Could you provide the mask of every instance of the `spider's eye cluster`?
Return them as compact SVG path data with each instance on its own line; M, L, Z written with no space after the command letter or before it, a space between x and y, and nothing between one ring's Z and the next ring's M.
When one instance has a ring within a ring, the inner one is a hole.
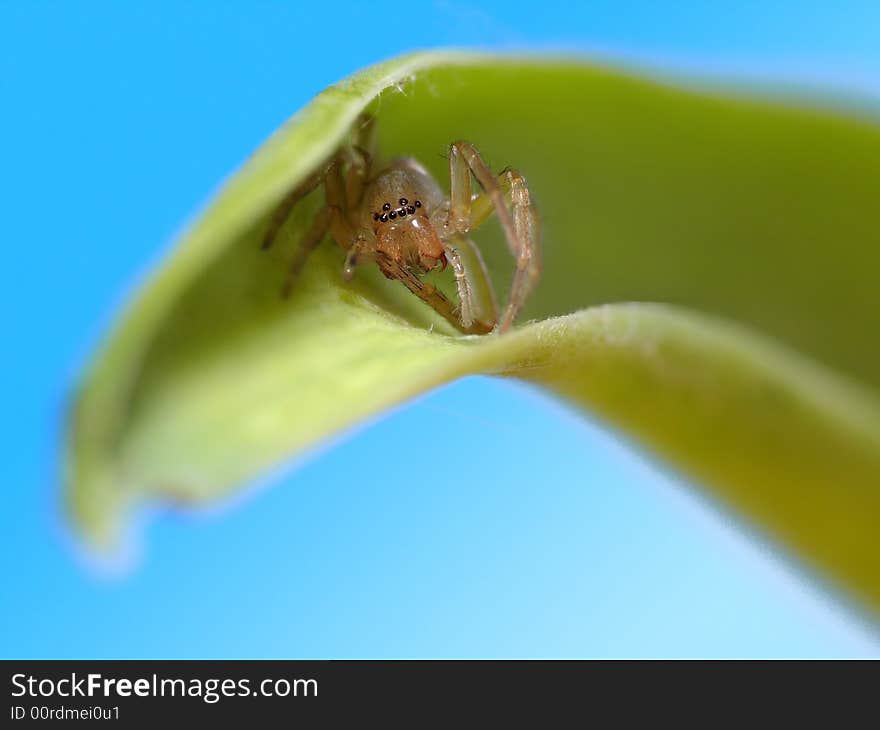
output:
M422 204L420 200L416 200L410 203L407 198L400 198L398 202L400 207L392 210L392 205L387 202L382 205L382 213L377 212L373 214L373 221L387 222L390 219L394 219L398 217L402 218L415 213L416 208L420 208Z

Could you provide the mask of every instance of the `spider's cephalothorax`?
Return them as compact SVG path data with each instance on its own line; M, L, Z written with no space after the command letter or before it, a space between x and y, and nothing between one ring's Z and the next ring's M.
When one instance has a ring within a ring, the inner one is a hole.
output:
M430 175L412 160L402 160L383 171L366 187L363 200L363 210L376 242L376 250L418 271L425 273L432 270L440 263L445 267L447 260L440 232L435 230L430 214L442 208L444 196Z
M536 216L524 178L510 167L495 176L471 144L460 140L450 146L450 193L447 198L435 180L418 162L410 158L398 159L375 175L371 173L372 157L370 153L373 124L372 118L362 118L351 144L285 198L272 218L262 243L267 249L297 201L323 182L327 204L318 212L289 271L284 290L286 295L310 252L329 232L346 253L343 275L349 279L360 262L373 260L387 278L399 281L464 333L483 333L508 330L540 274ZM508 301L499 322L497 305L491 283L478 248L467 235L494 212L499 220L516 265ZM460 304L456 308L439 289L420 280L420 274L452 265ZM483 192L471 193L471 175L476 179Z

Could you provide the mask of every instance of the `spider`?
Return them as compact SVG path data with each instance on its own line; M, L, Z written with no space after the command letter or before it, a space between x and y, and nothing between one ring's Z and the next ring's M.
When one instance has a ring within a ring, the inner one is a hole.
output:
M465 335L508 331L540 274L537 218L524 177L509 167L495 176L472 144L465 141L454 141L449 148L450 194L447 198L436 181L418 161L412 158L396 159L378 173L372 174L374 118L361 116L351 140L325 165L285 197L272 215L261 248L268 249L296 203L323 183L326 203L315 216L288 270L282 293L286 297L309 255L329 233L346 253L342 276L350 281L358 265L373 260L386 278L399 281ZM467 235L495 212L516 265L507 304L500 319L493 287L479 249ZM419 278L440 266L442 270L452 265L459 303L456 307L442 291ZM483 190L472 194L471 175Z

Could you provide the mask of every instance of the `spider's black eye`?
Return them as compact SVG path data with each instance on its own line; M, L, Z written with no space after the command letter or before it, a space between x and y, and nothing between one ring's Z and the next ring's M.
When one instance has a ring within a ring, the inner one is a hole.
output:
M416 200L414 204L416 208L420 208L422 204L420 200Z
M382 207L383 211L387 211L391 209L391 206L388 202L384 203Z
M405 198L400 198L399 200L399 204L403 206L406 206L408 202L409 201Z
M373 219L374 221L378 221L380 219L380 215L378 213L374 213L373 215Z
M384 214L384 213L380 216L379 220L382 222L387 222L388 218L387 214Z
M404 217L407 215L406 209L402 208L398 211L397 211L399 216Z
M410 214L410 215L414 214L415 210L415 207L411 205L406 208L406 212Z
M396 212L394 211L392 211L388 213L389 218L393 219L396 218Z

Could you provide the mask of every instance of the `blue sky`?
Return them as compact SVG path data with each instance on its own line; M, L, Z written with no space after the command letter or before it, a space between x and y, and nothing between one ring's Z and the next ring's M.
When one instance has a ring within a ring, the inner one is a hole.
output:
M59 512L57 465L60 420L72 379L123 296L198 205L276 126L328 84L369 63L415 48L438 46L565 49L665 69L804 84L874 98L880 97L880 7L873 3L537 3L336 3L310 15L296 3L18 3L0 6L0 130L4 144L0 181L7 269L0 305L7 340L0 423L6 454L2 519L2 657L729 656L880 656L880 640L859 619L675 476L665 473L606 430L526 386L482 378L467 379L430 394L309 457L299 469L240 501L199 514L159 513L144 523L138 551L125 571L98 566L78 549ZM368 466L379 444L404 437L429 418L457 432L461 451L418 487L399 475L371 474Z

